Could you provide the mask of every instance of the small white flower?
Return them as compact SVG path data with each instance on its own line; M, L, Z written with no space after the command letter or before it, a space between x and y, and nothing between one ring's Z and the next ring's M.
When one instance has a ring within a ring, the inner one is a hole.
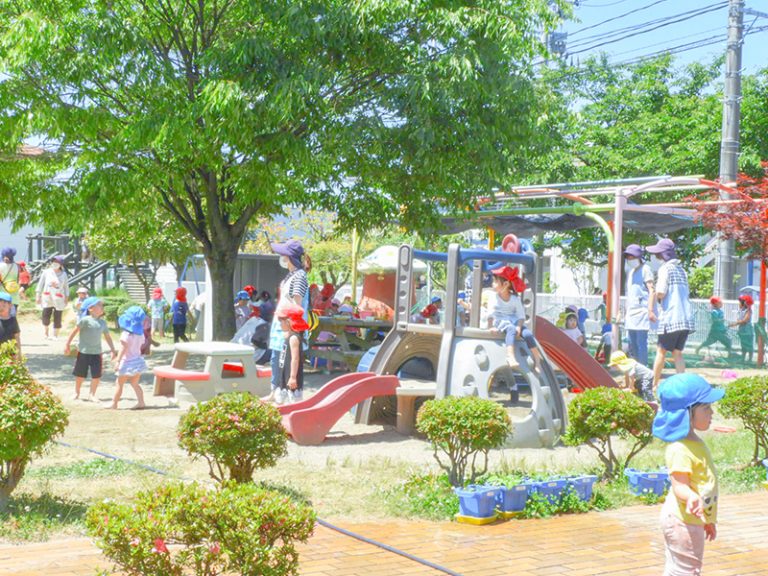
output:
M30 512L31 511L31 507L28 505L24 507L24 511L26 512Z

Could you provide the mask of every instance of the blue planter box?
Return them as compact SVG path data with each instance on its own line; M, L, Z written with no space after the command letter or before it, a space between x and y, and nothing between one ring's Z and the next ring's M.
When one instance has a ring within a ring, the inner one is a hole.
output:
M497 495L500 491L500 487L479 485L470 485L465 488L455 488L454 490L459 498L460 511L460 515L481 518L485 518L494 516Z
M527 483L522 484L510 487L501 486L497 495L496 502L499 509L503 512L515 512L522 511L525 507L532 485Z
M551 504L555 504L560 498L562 493L566 488L569 480L556 478L554 479L550 479L545 481L535 482L535 491L545 496Z
M592 498L593 490L593 486L599 477L592 475L584 475L582 476L575 476L567 478L568 483L582 501L588 501Z
M634 495L641 495L651 493L661 497L669 485L668 473L662 469L654 471L642 471L631 468L626 468L624 474L628 477L630 490Z

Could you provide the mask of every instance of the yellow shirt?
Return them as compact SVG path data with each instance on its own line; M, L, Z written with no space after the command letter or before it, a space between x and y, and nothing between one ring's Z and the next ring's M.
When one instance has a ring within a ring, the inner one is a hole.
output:
M676 504L670 507L676 516L686 524L699 525L716 523L718 503L718 485L716 473L709 450L703 441L694 441L685 439L669 444L666 449L666 464L669 473L684 473L689 475L691 488L702 497L705 521L686 512L686 502L677 500L672 489L668 495L668 504Z

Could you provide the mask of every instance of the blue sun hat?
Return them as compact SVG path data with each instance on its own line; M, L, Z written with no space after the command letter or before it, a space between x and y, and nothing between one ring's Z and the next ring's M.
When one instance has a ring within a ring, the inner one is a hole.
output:
M658 395L660 399L660 408L653 422L653 435L668 443L680 440L686 437L690 430L690 407L696 404L717 402L723 398L725 390L713 387L701 376L690 373L682 373L673 376L661 382L658 388Z
M95 297L89 297L84 299L80 306L79 318L82 318L88 314L88 310L92 307L102 302L101 298Z
M244 290L240 290L242 291L237 292L236 296L235 301L236 302L243 300L250 300L250 296L248 292Z
M128 308L120 316L118 322L120 328L127 331L132 334L143 335L143 324L146 314L142 307L136 305Z
M11 295L6 292L0 292L0 300L12 303L12 299Z

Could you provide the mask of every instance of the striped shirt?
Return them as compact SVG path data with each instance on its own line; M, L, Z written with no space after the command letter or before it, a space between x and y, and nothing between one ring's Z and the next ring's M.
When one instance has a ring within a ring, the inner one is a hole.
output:
M308 298L309 287L306 272L302 269L295 269L286 276L280 284L277 310L289 303L295 303L295 296L299 296L305 311L305 321L309 305ZM280 322L275 320L271 324L269 346L270 349L277 352L281 351L284 344L284 335L280 326Z

